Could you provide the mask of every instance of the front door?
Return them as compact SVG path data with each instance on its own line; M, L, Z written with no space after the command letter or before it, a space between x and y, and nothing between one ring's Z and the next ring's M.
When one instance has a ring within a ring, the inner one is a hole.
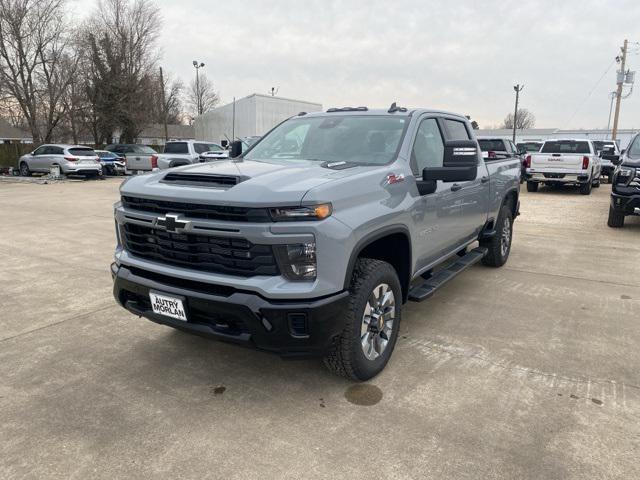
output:
M411 213L414 224L414 254L416 258L416 268L420 270L431 264L450 252L461 243L464 236L462 225L462 219L463 209L462 205L464 192L451 188L453 184L438 181L436 191L425 195L420 195L416 188L414 204ZM441 119L427 116L421 119L413 141L413 145L411 153L411 167L417 181L421 180L423 169L433 167L442 167L444 152L444 133Z

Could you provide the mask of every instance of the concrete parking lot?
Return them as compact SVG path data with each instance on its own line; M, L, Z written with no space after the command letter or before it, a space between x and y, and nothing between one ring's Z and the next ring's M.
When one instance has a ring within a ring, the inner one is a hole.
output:
M502 270L475 266L424 303L406 305L398 346L385 372L359 388L328 373L317 360L285 361L275 356L193 337L133 316L114 303L109 270L114 242L112 203L118 199L119 180L76 182L44 185L0 183L2 214L0 239L0 478L291 478L536 478L541 479L640 478L640 218L629 218L623 231L606 227L609 187L604 185L587 198L574 190L522 193L521 216L516 223L512 257Z

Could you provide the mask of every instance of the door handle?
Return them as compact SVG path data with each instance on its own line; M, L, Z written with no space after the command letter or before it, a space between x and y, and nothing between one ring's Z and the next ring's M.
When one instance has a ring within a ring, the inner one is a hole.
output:
M481 183L487 183L489 181L489 177L488 176L484 176L482 177L481 178Z
M456 183L451 186L451 191L460 191L458 190L462 189L462 185Z

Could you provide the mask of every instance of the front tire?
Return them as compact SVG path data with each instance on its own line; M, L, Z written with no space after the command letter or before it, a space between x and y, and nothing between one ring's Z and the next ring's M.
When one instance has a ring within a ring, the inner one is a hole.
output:
M500 267L504 265L509 257L512 240L513 230L513 215L510 204L502 205L496 224L496 234L488 240L481 241L479 245L488 248L488 253L482 260L483 264L492 267Z
M538 183L536 182L527 181L527 191L530 192L537 192L538 190Z
M625 215L617 211L609 205L609 210L608 221L607 223L609 227L614 228L622 228L624 225Z
M324 359L324 363L333 373L358 381L365 381L375 376L383 370L392 354L397 338L401 316L402 292L397 273L389 263L377 259L362 258L357 260L349 289L350 293L350 301L345 314L345 327L342 333L334 339L332 347Z

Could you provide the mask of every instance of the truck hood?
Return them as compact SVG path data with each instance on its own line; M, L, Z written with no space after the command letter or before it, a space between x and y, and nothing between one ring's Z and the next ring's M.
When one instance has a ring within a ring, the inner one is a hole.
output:
M278 163L261 162L250 160L223 160L214 162L189 165L151 174L132 177L121 186L121 194L148 198L169 199L179 201L210 202L220 205L241 206L273 206L298 205L308 191L323 184L362 172L367 167L350 167L337 170L325 167L320 161L289 161ZM239 183L230 186L198 184L193 182L168 182L165 177L172 174L235 177Z

